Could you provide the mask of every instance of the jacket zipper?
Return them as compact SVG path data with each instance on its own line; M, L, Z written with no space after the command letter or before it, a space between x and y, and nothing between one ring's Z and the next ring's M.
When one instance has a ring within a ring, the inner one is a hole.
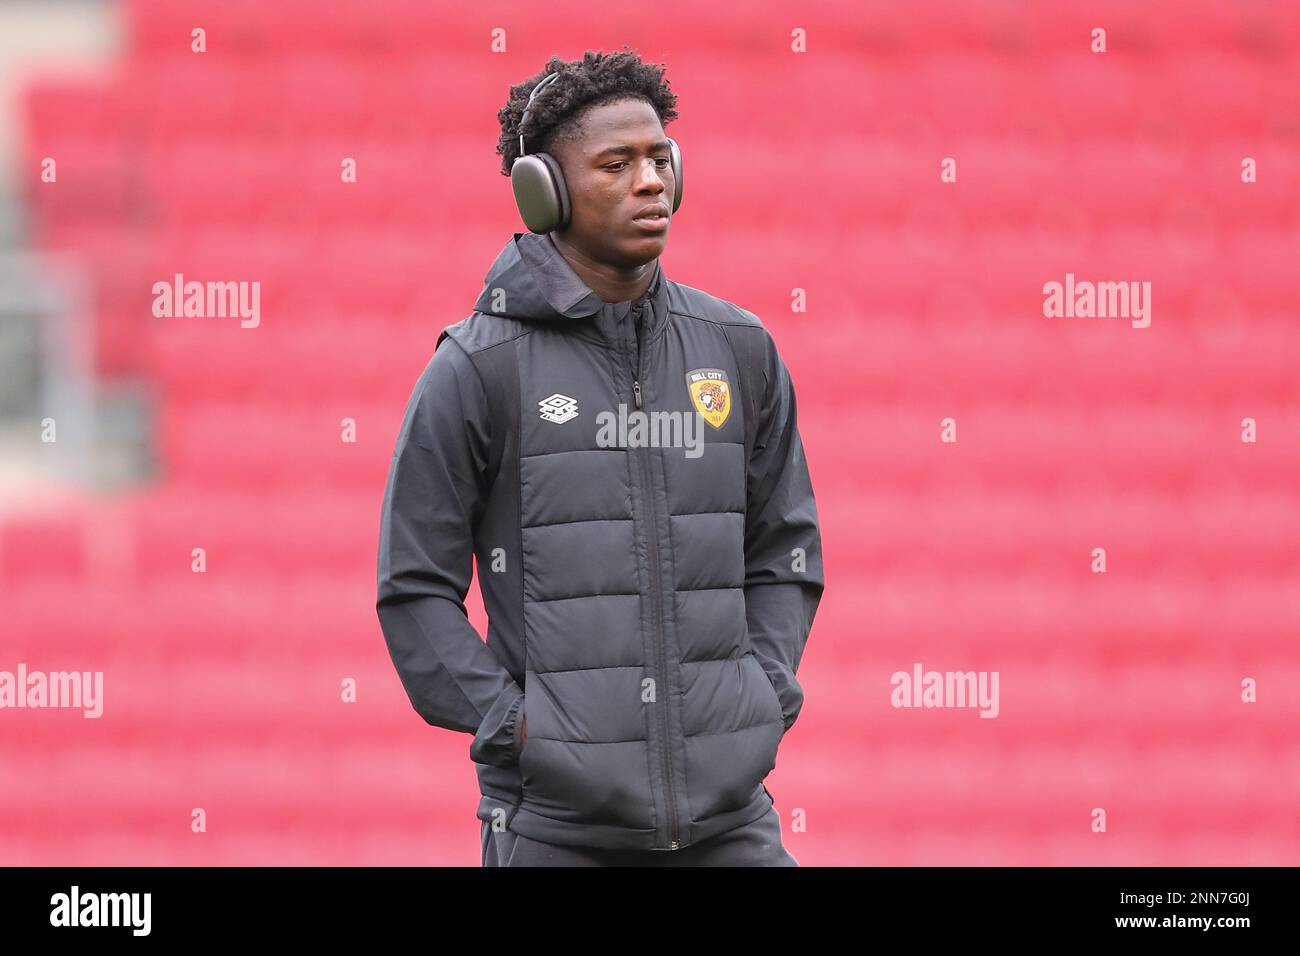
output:
M669 803L669 850L678 850L676 804L672 770L668 709L670 702L667 677L667 653L662 628L662 590L661 571L658 550L658 529L655 512L649 447L642 447L640 456L647 506L649 559L653 575L653 598L655 633L660 677L663 682L663 706L659 708L663 754L663 766ZM641 309L639 303L628 316L634 324L634 334L637 339L637 359L639 368L633 370L633 387L636 409L642 410L643 401L639 378L644 374L645 350L640 337L644 322L636 323L637 314Z

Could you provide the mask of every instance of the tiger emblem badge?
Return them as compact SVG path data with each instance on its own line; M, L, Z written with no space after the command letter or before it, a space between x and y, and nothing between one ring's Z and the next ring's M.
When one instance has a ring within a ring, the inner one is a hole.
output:
M725 370L714 368L698 368L686 373L687 386L695 408L708 423L716 429L720 429L727 419L731 408L731 391Z

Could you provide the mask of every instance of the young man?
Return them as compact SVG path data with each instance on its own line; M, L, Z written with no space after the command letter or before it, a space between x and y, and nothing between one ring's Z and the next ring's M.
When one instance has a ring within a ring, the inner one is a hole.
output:
M498 149L531 232L513 234L492 266L472 315L444 330L408 404L394 453L382 511L377 611L391 656L415 710L432 725L469 733L480 787L483 865L799 865L782 846L779 817L764 782L804 699L795 675L824 586L814 495L797 428L794 386L767 330L751 312L665 277L659 261L681 193L681 155L662 127L678 114L662 70L625 51L566 62L554 56L540 74L511 89ZM473 630L464 610L474 556L489 622L486 644Z

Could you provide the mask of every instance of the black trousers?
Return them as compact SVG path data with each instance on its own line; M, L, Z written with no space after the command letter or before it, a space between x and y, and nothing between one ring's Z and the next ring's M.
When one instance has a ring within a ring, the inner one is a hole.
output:
M483 867L552 866L799 866L798 861L783 847L780 815L773 805L767 813L752 822L679 850L633 850L554 845L533 840L511 831L493 831L489 822L481 821Z

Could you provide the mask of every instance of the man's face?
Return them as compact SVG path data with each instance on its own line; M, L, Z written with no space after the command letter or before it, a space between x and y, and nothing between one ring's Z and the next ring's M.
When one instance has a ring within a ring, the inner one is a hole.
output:
M572 205L570 226L557 234L595 260L622 268L641 266L659 257L665 248L676 184L671 164L671 152L658 116L650 104L641 99L626 99L597 106L584 115L578 140L557 143L551 151L562 166ZM649 205L662 206L663 217L657 221L635 218Z

